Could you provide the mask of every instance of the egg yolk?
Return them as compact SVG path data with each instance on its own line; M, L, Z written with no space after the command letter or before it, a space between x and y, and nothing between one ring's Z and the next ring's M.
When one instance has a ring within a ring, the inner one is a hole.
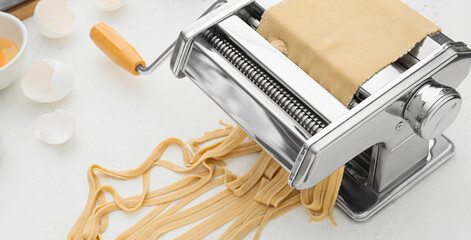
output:
M4 62L3 55L0 51L0 66L1 68L4 64L5 66Z
M4 66L14 59L14 57L18 54L19 50L19 48L17 44L8 38L0 37L0 68Z

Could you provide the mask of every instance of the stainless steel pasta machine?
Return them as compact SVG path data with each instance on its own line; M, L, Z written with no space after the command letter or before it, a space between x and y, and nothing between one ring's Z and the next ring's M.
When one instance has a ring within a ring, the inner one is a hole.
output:
M453 155L454 147L451 141L441 134L455 119L461 107L461 95L455 90L468 74L471 64L471 50L463 43L453 41L442 33L431 34L397 61L389 65L360 86L347 108L255 31L264 11L281 0L241 0L236 1L218 1L199 19L182 31L176 43L171 46L152 65L145 67L143 63L131 66L132 72L145 74L150 73L164 58L172 53L171 68L177 78L188 77L230 116L256 141L290 173L289 184L296 189L310 188L342 166L346 167L338 199L338 206L352 218L359 221L366 220L394 199L412 187Z

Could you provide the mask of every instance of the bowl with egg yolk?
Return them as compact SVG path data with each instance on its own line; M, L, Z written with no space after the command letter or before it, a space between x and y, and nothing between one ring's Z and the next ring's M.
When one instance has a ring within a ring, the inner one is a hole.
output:
M25 26L19 19L8 13L0 12L0 83L0 90L1 90L11 85L20 75L24 60L24 54L27 43L27 31Z

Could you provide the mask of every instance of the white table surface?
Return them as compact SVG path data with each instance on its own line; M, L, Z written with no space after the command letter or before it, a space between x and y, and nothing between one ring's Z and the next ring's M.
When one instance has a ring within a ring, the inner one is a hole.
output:
M168 137L175 136L186 140L218 127L217 120L232 121L194 85L188 79L176 80L166 64L150 76L134 77L119 69L100 52L89 39L88 32L93 24L103 21L114 27L136 47L144 58L150 62L175 39L180 29L197 17L213 1L209 0L129 0L125 7L115 12L109 13L98 10L88 1L70 0L70 6L76 15L78 26L76 31L68 37L58 40L47 39L39 35L32 18L25 21L29 33L28 66L33 61L44 58L54 58L67 64L73 68L76 76L76 84L72 93L64 100L51 104L37 104L23 96L19 80L0 94L0 136L2 140L0 162L0 239L64 239L83 208L88 194L85 170L94 162L112 169L121 170L137 167L160 141ZM470 239L471 219L471 163L470 159L471 79L467 79L459 88L465 103L458 118L446 133L456 144L457 151L456 156L423 181L368 222L362 223L353 222L336 207L333 215L340 226L336 227L328 221L309 223L308 213L301 207L268 224L262 235L262 239ZM409 5L442 27L445 33L453 39L471 43L471 2L467 0L406 0ZM60 146L50 146L34 138L34 121L40 115L56 109L65 109L77 118L77 130L70 142ZM146 210L135 214L112 214L110 227L104 236L106 240L112 238L143 216ZM125 195L138 194L140 190L140 180L126 182L104 181L114 185ZM152 188L172 182L180 177L165 171L157 170L152 173ZM235 172L240 174L247 170L256 158L252 156L232 161L230 165ZM178 150L165 155L168 160L179 161ZM165 235L161 239L171 239L186 229L181 229ZM213 239L222 231L218 231L207 239Z

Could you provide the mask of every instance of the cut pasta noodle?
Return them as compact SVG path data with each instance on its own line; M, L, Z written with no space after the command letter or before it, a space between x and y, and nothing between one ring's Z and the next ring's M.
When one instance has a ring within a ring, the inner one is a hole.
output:
M280 216L301 204L303 195L309 192L291 189L287 183L288 172L282 168L252 140L248 139L246 133L239 127L226 126L226 128L207 133L201 137L190 141L189 145L196 151L194 155L184 142L175 138L170 138L159 144L148 159L136 169L125 171L112 171L93 164L88 171L88 178L90 189L88 201L84 210L68 235L68 239L100 239L108 224L108 213L115 211L135 212L144 207L154 206L153 210L133 226L119 235L116 239L156 239L165 233L208 217L208 218L176 239L199 239L209 234L226 223L233 221L220 239L239 239L256 227L261 226L255 238L260 237L260 232L267 222ZM340 178L335 174L327 179L326 187L323 194L311 192L326 198L311 197L305 207L322 206L310 210L313 215L317 213L315 220L321 220L327 216L331 216L338 189ZM179 173L187 173L201 166L204 170L198 173L184 177L179 182L149 192L150 172L153 167L163 167ZM124 180L143 177L142 194L126 198L122 198L113 187L101 184L98 173L118 179ZM234 175L224 167L219 167L217 163L235 157L261 151L259 159L247 173L241 177ZM159 159L170 145L176 145L182 148L184 167ZM226 189L206 200L188 209L180 210L206 192L220 185L225 185ZM105 201L105 191L112 195L113 201ZM224 138L205 147L200 146L205 143L220 138Z
M335 224L332 214L342 179L344 166L312 188L300 191L291 188L287 182L289 173L281 166L240 128L221 123L226 127L205 134L189 141L188 145L178 138L169 138L158 145L147 159L136 169L124 171L114 171L92 164L87 173L89 188L88 199L84 209L68 235L69 240L90 240L101 239L108 226L109 214L114 211L135 212L145 207L154 207L147 215L121 234L116 239L156 239L168 232L195 222L199 223L175 239L200 239L227 223L231 222L219 239L239 239L258 226L254 239L259 239L262 230L268 222L281 216L301 205L306 208L312 220L320 221L328 217ZM331 9L339 9L338 4L328 0L289 0L269 9L262 18L258 32L333 94L346 105L360 84L377 71L397 58L428 34L440 29L397 0L385 1L381 0L341 1L344 7L333 15L339 20L330 21ZM124 198L112 186L100 184L100 174L121 180L127 180L142 177L142 194ZM150 191L150 170L155 167L165 168L178 173L188 173L186 177L170 185ZM226 160L260 151L259 159L248 172L240 177L233 174L225 167ZM182 152L183 166L161 159L166 150L173 145L178 146ZM205 193L223 184L226 188L208 199L188 208L182 209ZM374 41L363 41L363 36L375 36ZM105 196L107 192L114 198L109 202ZM358 67L352 61L362 59ZM369 22L375 22L375 27L370 27ZM380 21L376 21L375 16L380 16ZM406 19L411 24L403 25ZM395 36L392 41L386 36ZM389 51L382 51L385 45Z

